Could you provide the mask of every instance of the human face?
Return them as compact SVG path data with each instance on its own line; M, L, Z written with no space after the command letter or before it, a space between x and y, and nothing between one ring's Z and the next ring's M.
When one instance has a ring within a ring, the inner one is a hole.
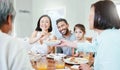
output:
M76 27L74 32L77 40L82 40L84 38L84 34L85 34L80 28Z
M89 21L89 27L91 30L94 29L94 14L95 8L93 7L92 6L90 10Z
M59 31L62 35L66 35L68 32L68 27L70 26L63 21L62 21L58 23L57 26Z
M50 25L50 21L48 17L43 17L42 19L41 17L40 24L40 28L43 30L41 31L45 31L49 29Z

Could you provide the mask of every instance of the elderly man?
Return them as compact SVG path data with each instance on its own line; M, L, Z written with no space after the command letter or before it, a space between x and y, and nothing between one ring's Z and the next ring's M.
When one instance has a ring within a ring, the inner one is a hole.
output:
M14 9L12 4L10 0L0 0L0 70L32 70L32 67L30 61L26 52L24 48L26 46L22 45L24 43L22 42L17 39L10 36L9 33L11 33L12 27L12 22L15 14L14 13Z

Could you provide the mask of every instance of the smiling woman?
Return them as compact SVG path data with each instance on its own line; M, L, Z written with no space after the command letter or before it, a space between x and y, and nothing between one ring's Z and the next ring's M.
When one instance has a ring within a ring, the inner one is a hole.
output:
M36 29L35 30L32 34L29 41L31 45L32 44L33 44L33 48L32 46L31 51L34 53L49 53L54 52L54 48L49 46L52 46L50 45L46 45L48 44L44 43L45 41L54 40L57 38L52 34L51 33L52 29L52 25L51 18L47 15L43 15L39 18Z

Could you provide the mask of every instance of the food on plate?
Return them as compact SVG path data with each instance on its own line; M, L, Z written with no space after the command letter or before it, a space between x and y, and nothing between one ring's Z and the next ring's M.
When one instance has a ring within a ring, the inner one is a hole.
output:
M70 60L72 63L75 59L75 57L71 57Z
M47 40L49 41L45 41L43 42L49 46L53 46L58 44L62 41L58 40Z
M61 57L65 57L67 55L59 53L55 54L51 53L52 54L48 54L47 57L49 58L53 58L57 56Z
M60 42L60 40L50 40L48 41L55 44L59 44Z
M52 41L55 42L59 40L50 40L48 41Z
M78 64L87 63L88 61L89 60L85 58L75 57L71 57L69 58L65 58L64 61L65 63L72 64Z
M78 62L75 58L76 57L71 57L70 59L70 63L71 62L79 63Z

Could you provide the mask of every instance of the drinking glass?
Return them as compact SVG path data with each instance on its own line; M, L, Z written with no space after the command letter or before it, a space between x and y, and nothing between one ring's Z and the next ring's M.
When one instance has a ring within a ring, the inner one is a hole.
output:
M63 57L57 56L54 57L55 63L55 68L58 69L64 69L65 68L65 64L62 58Z
M84 52L84 58L85 58L89 60L90 54L90 52Z
M47 70L48 64L47 66L47 61L46 56L42 56L37 62L37 70Z

